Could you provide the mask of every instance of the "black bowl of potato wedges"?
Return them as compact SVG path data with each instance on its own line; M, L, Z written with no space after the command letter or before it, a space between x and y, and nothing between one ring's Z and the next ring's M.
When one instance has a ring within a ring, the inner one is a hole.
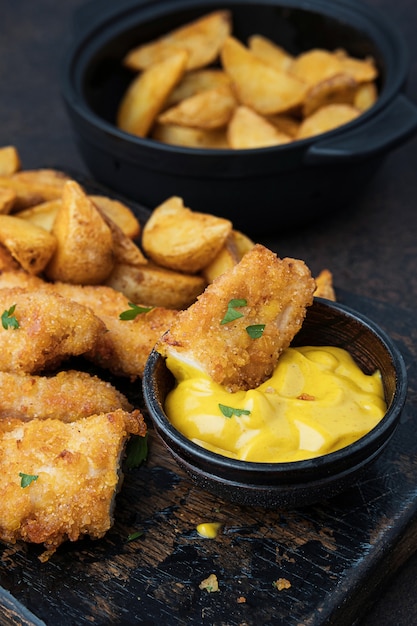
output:
M130 0L115 4L103 1L89 4L75 16L74 41L68 51L63 70L62 91L82 157L95 179L152 209L172 195L178 195L193 209L231 219L237 228L249 234L303 226L327 212L353 203L391 150L409 138L417 129L417 108L403 93L408 71L408 54L402 37L387 16L362 3L346 0L335 3L324 0L228 0L225 4L214 0L166 0L134 2Z

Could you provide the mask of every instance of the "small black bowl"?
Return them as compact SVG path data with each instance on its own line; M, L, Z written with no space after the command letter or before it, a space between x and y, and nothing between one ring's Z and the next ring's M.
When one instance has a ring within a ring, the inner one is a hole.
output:
M165 363L165 359L154 350L148 359L143 380L144 399L155 428L167 448L179 465L199 487L235 503L269 508L302 506L326 499L339 493L354 482L365 468L379 456L391 438L398 424L407 393L407 377L403 358L389 337L377 326L365 317L343 305L317 298L309 309L302 328L293 341L293 345L332 345L347 349L365 373L371 373L377 369L381 372L387 406L387 412L380 422L367 434L352 444L337 451L308 460L283 463L262 463L234 460L207 450L188 440L169 421L164 410L164 404L167 394L174 384L174 380Z
M403 95L409 66L408 55L403 38L389 18L361 2L350 0L240 0L122 0L115 2L97 0L81 8L75 18L74 41L67 54L62 73L62 92L81 155L94 178L126 196L152 209L172 195L181 196L191 209L215 214L230 219L236 228L250 234L295 227L316 220L318 216L352 202L366 186L387 154L417 130L417 107ZM243 42L254 33L263 34L295 54L316 47L329 49L344 48L352 55L361 58L372 55L379 70L379 97L376 104L352 122L322 135L284 145L253 150L211 150L177 147L150 139L137 137L118 129L115 123L117 108L133 74L121 66L123 57L134 46L153 39L204 14L220 8L232 10L233 34Z

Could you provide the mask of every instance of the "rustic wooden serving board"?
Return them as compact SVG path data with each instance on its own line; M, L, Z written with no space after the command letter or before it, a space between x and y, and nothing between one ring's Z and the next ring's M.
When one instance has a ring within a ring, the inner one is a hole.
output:
M232 505L195 487L170 457L151 428L148 459L140 468L126 472L122 490L117 499L114 526L102 540L64 544L46 564L37 559L43 550L38 546L20 544L11 547L0 544L0 624L79 626L87 625L114 626L177 624L223 626L253 625L314 626L332 624L351 626L372 600L374 592L417 547L417 464L415 460L417 415L417 331L414 313L338 291L340 301L367 315L391 335L402 351L409 374L409 395L399 428L389 445L363 478L340 496L313 506L292 510L268 510ZM219 521L223 526L216 539L203 539L196 532L197 523ZM219 591L210 593L198 585L212 573L218 577ZM141 406L140 386L122 388ZM288 580L291 587L279 591L274 583L281 578ZM136 532L143 533L136 540L128 541L128 536Z

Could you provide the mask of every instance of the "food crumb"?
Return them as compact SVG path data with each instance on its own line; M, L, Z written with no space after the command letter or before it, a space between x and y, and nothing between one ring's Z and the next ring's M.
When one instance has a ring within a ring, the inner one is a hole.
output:
M241 596L237 598L237 603L246 603L246 598L243 596Z
M199 588L203 590L205 589L208 593L216 592L219 591L219 588L217 576L215 574L211 574L199 584Z
M278 591L282 591L283 590L288 589L292 586L289 580L285 578L278 578L277 580L273 582L273 586L275 586Z

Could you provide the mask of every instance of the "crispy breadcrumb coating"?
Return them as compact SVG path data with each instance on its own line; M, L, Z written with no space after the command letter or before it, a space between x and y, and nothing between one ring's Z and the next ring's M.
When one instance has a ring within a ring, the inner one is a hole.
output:
M292 339L301 327L308 306L312 304L315 283L308 268L303 261L289 258L280 259L271 251L257 243L233 269L219 276L191 306L180 314L169 330L157 344L157 348L163 355L185 360L209 374L211 378L231 391L256 387L270 376L282 351L289 346ZM232 300L242 300L247 303L237 309L243 316L227 323L222 323ZM253 338L247 329L254 325L265 325L260 338Z
M0 313L9 313L7 318L16 320L18 327L8 327L0 326L0 371L36 373L55 368L70 356L79 356L93 349L100 337L106 333L105 325L91 310L65 298L56 293L39 290L27 291L20 288L0 288Z
M13 419L0 419L0 501L0 540L11 543L21 540L44 545L47 551L41 560L47 560L60 544L66 540L75 541L86 535L96 539L102 537L113 523L113 513L114 499L121 483L121 462L125 443L129 434L145 436L146 426L139 410L129 413L120 409L112 412L89 416L72 423L66 423L54 419L24 421ZM29 484L21 483L29 477Z
M98 413L115 411L118 407L130 412L133 408L125 396L116 389L113 385L85 372L69 370L48 376L39 376L21 373L7 372L0 372L0 419L11 418L26 420L35 419L59 419L65 422L69 422Z

